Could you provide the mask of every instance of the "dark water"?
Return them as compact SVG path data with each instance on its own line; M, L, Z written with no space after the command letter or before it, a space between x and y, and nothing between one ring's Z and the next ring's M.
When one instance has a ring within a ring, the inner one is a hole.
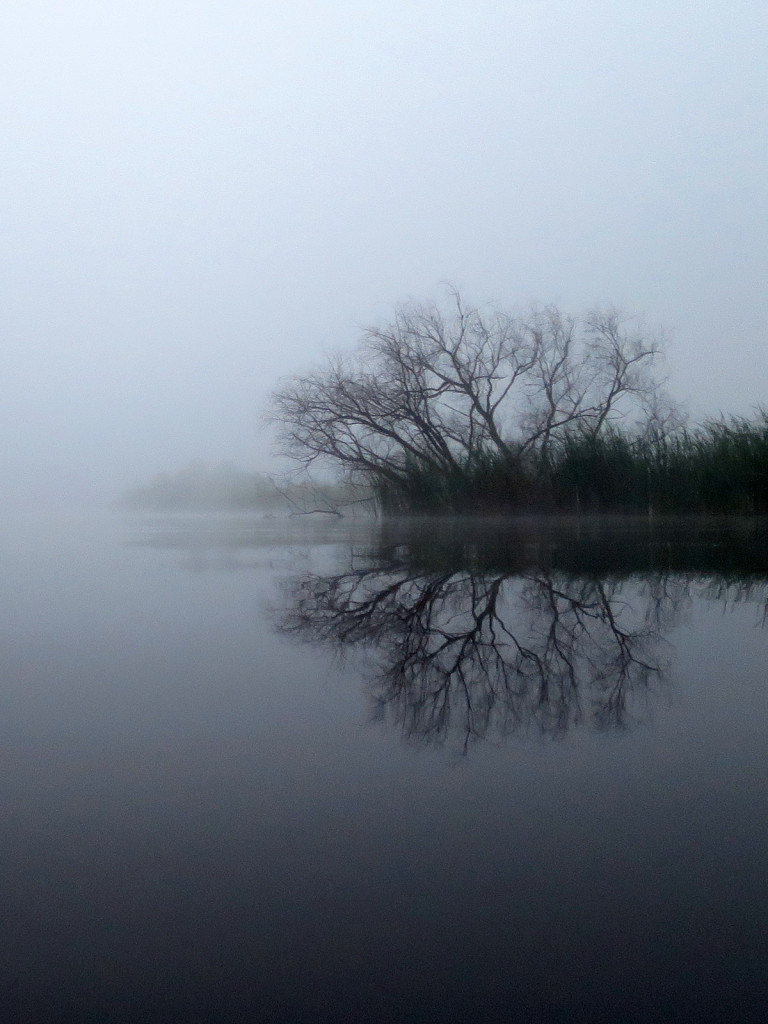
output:
M369 524L222 520L48 521L3 521L0 560L2 595L0 938L0 1019L20 1022L655 1021L764 1021L768 1002L768 529L761 523L535 522Z

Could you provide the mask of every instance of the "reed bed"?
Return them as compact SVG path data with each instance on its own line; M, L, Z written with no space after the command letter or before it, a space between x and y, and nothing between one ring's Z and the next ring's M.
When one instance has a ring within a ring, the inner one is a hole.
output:
M498 453L482 451L463 461L453 473L437 473L414 460L405 466L401 483L394 485L389 480L373 479L374 490L383 511L391 513L499 513L525 511L584 513L601 512L668 514L768 514L768 412L762 411L752 419L738 417L722 418L663 437L639 436L615 427L598 435L566 434L553 450L524 457L501 457Z

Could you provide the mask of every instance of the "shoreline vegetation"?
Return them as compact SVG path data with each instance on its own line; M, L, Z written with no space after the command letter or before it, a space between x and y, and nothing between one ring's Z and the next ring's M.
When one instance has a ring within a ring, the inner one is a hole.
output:
M449 289L447 304L409 303L398 307L388 325L366 329L353 353L334 356L310 371L284 380L273 393L269 419L276 428L278 451L305 471L330 468L351 485L368 488L381 514L460 514L576 513L752 515L768 513L768 412L760 408L753 417L720 417L692 427L664 388L662 339L619 311L608 307L569 317L552 305L512 315L489 307L469 308L455 289Z
M372 486L381 509L388 513L418 513L485 514L524 513L702 515L768 515L768 413L762 411L753 419L735 418L710 421L697 428L684 428L662 438L639 437L615 427L598 436L566 435L544 465L530 459L485 454L465 462L456 473L437 473L415 461L404 468L402 480L394 484L389 479L374 476Z
M132 488L121 496L119 506L129 511L160 512L238 513L257 512L267 515L308 514L316 512L337 514L359 495L345 484L284 480L245 470L228 463L210 466L198 461L178 471L157 474L145 484Z
M567 436L545 466L530 460L488 455L469 460L454 473L438 472L415 461L406 465L396 486L387 477L358 475L356 482L318 483L306 480L283 481L226 464L210 467L198 462L176 473L163 473L124 494L120 503L123 508L140 511L259 512L270 515L349 514L377 511L387 516L449 515L492 516L539 514L593 515L598 514L669 516L688 515L768 515L768 412L762 411L754 417L712 420L697 428L683 428L661 439L638 438L615 427L598 437Z
M693 426L665 389L662 337L614 308L599 308L571 317L552 305L514 314L466 305L456 289L449 289L447 303L408 303L398 307L387 325L365 329L355 352L328 358L324 364L283 381L274 391L268 420L275 426L279 453L294 462L296 473L273 476L246 472L227 463L211 469L198 462L175 474L163 474L123 496L122 507L156 511L260 511L267 515L351 514L503 516L525 514L768 515L768 411L759 408L753 416L721 416ZM314 482L318 473L337 482Z

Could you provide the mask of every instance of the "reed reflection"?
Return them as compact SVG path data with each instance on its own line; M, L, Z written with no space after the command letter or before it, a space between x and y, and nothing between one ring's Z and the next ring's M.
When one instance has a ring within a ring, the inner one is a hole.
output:
M465 750L476 740L497 740L516 732L536 731L558 738L577 725L606 730L626 729L646 718L651 697L668 682L673 651L665 637L695 598L766 603L766 573L747 572L730 549L728 571L706 575L707 560L723 561L722 547L710 541L692 543L689 523L687 553L669 538L640 536L544 534L519 528L496 536L461 530L381 530L379 542L364 552L353 550L349 570L335 574L307 573L287 581L279 627L286 635L346 652L356 648L366 652L368 683L375 715L398 725L409 739L438 743L454 737ZM744 548L745 565L755 568L755 559Z

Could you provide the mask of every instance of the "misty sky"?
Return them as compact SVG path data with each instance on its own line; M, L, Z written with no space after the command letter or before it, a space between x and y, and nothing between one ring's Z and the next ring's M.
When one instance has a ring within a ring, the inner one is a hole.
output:
M107 498L161 470L177 470L195 458L266 469L270 458L260 415L278 376L305 368L327 351L353 344L361 325L380 322L400 299L438 297L442 280L456 282L468 300L505 306L554 301L571 313L599 303L614 303L667 329L672 390L698 415L768 404L768 7L764 1L598 0L391 0L375 6L346 0L251 0L5 0L0 15L0 63L2 119L1 503L86 495Z

